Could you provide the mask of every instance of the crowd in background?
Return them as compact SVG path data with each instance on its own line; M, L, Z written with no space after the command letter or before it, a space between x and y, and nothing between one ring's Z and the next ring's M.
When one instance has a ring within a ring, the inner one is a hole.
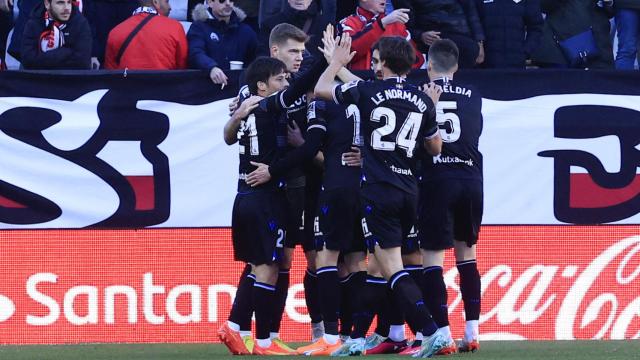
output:
M278 23L291 23L311 36L306 48L310 56L321 56L318 48L326 24L336 24L338 32L349 32L354 40L353 48L359 52L350 67L354 70L369 69L369 48L380 36L403 36L412 40L419 55L415 68L422 67L429 47L436 39L446 38L454 41L460 50L460 68L556 68L637 69L638 44L640 37L640 0L386 0L280 0L209 0L180 3L187 13L170 18L171 4L166 0L0 0L0 69L7 69L7 54L18 61L20 69L145 69L156 70L192 68L208 71L213 83L226 83L225 70L246 66L258 56L270 54L268 33Z

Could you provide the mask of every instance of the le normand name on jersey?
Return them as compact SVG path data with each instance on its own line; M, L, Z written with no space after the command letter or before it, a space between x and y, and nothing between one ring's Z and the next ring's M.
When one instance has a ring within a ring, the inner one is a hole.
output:
M428 108L424 101L418 97L416 93L410 91L398 89L388 89L381 92L377 92L374 97L369 98L377 105L387 100L394 99L400 99L409 101L416 105L421 112L425 112Z

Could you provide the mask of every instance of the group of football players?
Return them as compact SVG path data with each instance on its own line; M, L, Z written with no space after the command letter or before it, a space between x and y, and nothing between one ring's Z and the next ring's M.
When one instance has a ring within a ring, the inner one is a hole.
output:
M415 61L415 48L402 37L381 37L371 48L373 80L362 80L346 69L354 54L348 33L335 37L331 25L324 33L322 53L326 56L303 66L307 34L290 24L280 24L273 29L269 41L271 57L257 58L244 72L245 85L231 107L231 115L224 128L225 143L238 144L240 156L238 191L233 207L232 230L235 260L246 262L228 321L217 332L232 354L353 356L367 354L398 353L421 357L475 351L479 348L480 278L476 262L476 244L483 211L482 158L477 145L482 130L481 97L473 87L452 80L458 67L458 49L450 40L439 40L428 49L427 76L420 87L405 80ZM312 324L312 344L293 350L280 339L279 331L288 291L292 254L296 245L302 245L308 265L304 280L305 296ZM466 320L464 337L455 344L448 322L447 292L443 276L444 251L454 247ZM405 321L416 338L409 344L405 338ZM376 314L378 321L374 334L365 337ZM251 331L252 314L256 324L255 341Z

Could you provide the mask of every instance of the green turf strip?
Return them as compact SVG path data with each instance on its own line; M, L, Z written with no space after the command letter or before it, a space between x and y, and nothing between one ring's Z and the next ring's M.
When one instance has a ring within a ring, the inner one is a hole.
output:
M246 357L230 356L224 346L216 344L88 344L86 345L27 346L0 346L0 359L20 360L24 359L89 360L109 359L138 360L146 359L163 360L233 359L238 360ZM481 350L472 354L458 354L444 357L438 356L439 359L459 359L478 360L487 359L498 360L502 359L525 360L531 359L556 360L619 360L640 360L640 340L621 341L503 341L499 342L489 341L481 343ZM390 355L372 355L365 357L369 360L397 357ZM282 357L268 357L264 356L259 359L282 359ZM296 358L306 358L301 356Z

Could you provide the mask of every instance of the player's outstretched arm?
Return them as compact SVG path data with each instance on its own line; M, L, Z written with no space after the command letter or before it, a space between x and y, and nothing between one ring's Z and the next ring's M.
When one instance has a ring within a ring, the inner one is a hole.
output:
M326 100L333 100L334 80L339 71L351 61L356 52L350 52L351 44L351 37L347 34L343 34L339 39L332 54L330 63L327 69L323 73L317 83L314 91L316 96Z
M252 96L241 103L240 107L233 113L227 122L224 127L223 134L224 140L227 145L232 145L238 141L237 136L240 125L241 120L245 118L257 107L259 103L263 98L259 96Z

